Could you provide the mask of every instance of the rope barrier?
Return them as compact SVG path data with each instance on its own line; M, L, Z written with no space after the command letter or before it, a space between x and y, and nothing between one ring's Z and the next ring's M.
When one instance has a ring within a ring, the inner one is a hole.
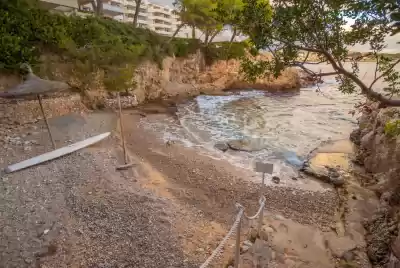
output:
M263 195L259 201L260 207L255 215L251 216L246 215L244 211L245 211L245 209L241 204L237 203L236 202L236 206L239 210L235 221L227 234L205 262L199 267L201 268L207 268L212 261L217 258L221 254L224 247L229 238L234 234L237 230L236 230L240 223L243 215L246 219L252 220L255 219L261 215L265 205L266 199ZM239 243L236 243L236 248L240 247ZM234 260L237 261L239 260Z
M201 268L205 268L217 257L221 254L224 247L229 238L234 234L240 222L244 212L244 208L240 204L236 204L236 205L239 209L239 211L236 217L236 219L231 228L227 234L223 239L218 246L212 253L208 259L199 267Z
M248 216L245 212L244 215L247 219L252 220L258 218L264 208L266 200L265 196L262 196L259 201L260 207L256 214L253 216Z

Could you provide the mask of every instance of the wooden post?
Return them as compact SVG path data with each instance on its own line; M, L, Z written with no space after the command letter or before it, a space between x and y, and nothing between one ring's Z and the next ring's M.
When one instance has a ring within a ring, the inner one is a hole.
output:
M260 213L257 227L257 231L259 236L260 236L261 229L263 224L263 217L264 207L263 207ZM262 176L262 180L261 191L261 195L260 195L261 197L264 196L265 179L265 174L263 171Z
M124 158L124 162L126 166L128 163L128 157L126 151L126 147L124 135L124 128L123 123L122 110L120 97L120 93L118 91L118 98L119 114L120 128L122 143Z
M56 149L56 145L52 135L50 127L46 116L44 110L42 103L42 100L40 95L38 94L37 96L43 117L47 128L50 139L52 143L54 151Z
M242 221L240 217L240 219L237 227L236 240L235 256L235 260L234 264L235 264L234 268L239 268L240 258L240 241L241 221Z

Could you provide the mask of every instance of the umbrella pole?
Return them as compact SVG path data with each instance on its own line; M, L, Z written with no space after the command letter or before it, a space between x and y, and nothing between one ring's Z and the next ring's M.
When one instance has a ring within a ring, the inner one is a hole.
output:
M132 162L129 162L129 159L126 148L126 144L124 134L124 126L122 112L121 102L120 98L120 94L119 91L117 95L118 101L118 108L120 127L121 137L123 150L124 158L124 165L119 166L115 169L120 170L124 170L129 168L134 165L133 164Z
M37 95L37 99L38 99L42 114L47 128L50 139L52 143L54 151L56 149L56 145L52 135L50 127L46 116L44 110L42 103L42 100L40 95Z
M128 159L126 151L126 147L124 135L124 130L122 114L122 110L120 97L120 93L118 91L118 96L117 94L118 100L119 118L120 123L120 127L122 143L124 158L125 164L128 164Z

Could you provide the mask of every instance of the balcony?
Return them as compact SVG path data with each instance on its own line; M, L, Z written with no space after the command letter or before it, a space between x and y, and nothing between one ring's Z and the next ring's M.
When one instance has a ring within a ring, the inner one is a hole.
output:
M159 20L154 20L152 21L155 26L156 27L171 28L173 26L172 23L168 22L166 22Z
M39 3L42 8L56 10L63 12L66 12L71 11L75 9L78 9L78 1L76 0L40 0Z
M124 13L122 8L121 7L112 5L107 3L103 3L103 11L104 15L112 16L116 16L120 15Z
M123 1L121 0L112 0L109 2L113 5L118 5L122 6L123 5Z

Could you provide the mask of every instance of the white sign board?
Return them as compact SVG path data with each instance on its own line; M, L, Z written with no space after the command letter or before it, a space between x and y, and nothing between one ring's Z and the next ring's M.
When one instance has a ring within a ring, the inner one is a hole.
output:
M273 164L269 163L256 162L255 165L255 171L258 172L272 174L273 172Z

